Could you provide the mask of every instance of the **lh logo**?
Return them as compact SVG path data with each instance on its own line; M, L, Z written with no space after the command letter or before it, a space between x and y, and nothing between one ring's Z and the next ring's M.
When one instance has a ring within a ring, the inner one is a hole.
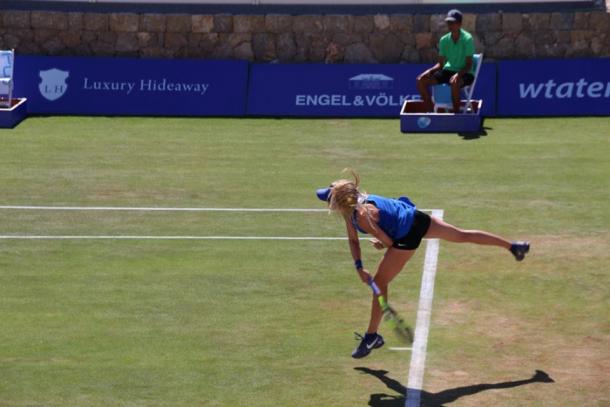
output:
M62 97L67 90L68 84L67 86L66 80L69 76L69 71L64 71L54 68L44 71L40 71L39 74L41 81L39 84L39 89L42 96L50 101L54 101Z

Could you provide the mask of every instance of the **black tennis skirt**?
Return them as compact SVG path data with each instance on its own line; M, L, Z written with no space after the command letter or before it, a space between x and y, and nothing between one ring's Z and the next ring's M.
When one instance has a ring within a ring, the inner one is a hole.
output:
M431 222L431 217L426 213L416 210L413 223L410 230L406 236L395 241L392 247L403 250L413 250L417 249L428 230Z

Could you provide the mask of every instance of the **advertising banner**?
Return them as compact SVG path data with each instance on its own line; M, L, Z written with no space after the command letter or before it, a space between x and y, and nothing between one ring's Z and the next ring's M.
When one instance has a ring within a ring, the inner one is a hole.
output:
M545 116L580 115L610 115L610 80L608 74L610 70L610 58L594 59L531 60L525 61L505 61L499 62L498 96L498 114L502 116Z
M393 65L373 64L348 64L344 65L308 64L252 64L250 72L250 80L248 102L248 114L259 116L320 116L343 117L398 117L404 99L419 99L419 94L416 88L416 76L432 65L428 64L397 64ZM483 115L495 115L496 68L494 64L483 64L475 89L474 98L484 98Z
M244 116L245 112L248 72L248 63L243 61L166 60L152 59L70 57L24 56L18 55L15 62L15 96L28 98L28 112L35 114L116 115L210 116Z

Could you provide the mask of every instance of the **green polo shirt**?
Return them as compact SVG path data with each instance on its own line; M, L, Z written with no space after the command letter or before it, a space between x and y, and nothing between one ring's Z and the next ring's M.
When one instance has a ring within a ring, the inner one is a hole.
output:
M452 40L450 31L439 40L439 54L447 60L443 68L455 72L459 71L465 67L466 63L466 57L474 55L474 42L471 34L461 28L459 38L457 43ZM469 72L474 75L474 65Z

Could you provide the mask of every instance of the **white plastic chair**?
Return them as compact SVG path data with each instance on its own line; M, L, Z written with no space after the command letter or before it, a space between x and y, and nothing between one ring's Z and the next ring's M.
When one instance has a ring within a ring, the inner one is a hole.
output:
M475 87L482 63L483 57L483 53L473 55L474 79L471 85L466 86L462 89L466 95L466 105L462 109L464 113L472 112L472 99Z
M441 108L447 110L453 108L450 85L446 84L440 84L432 86L432 97L434 105L434 112L436 113ZM472 98L482 62L483 54L474 54L473 57L474 79L472 84L464 87L461 90L465 93L466 99L466 103L464 107L462 107L462 113L472 112Z
M12 98L13 84L14 50L2 50L0 53L0 106L10 108Z

